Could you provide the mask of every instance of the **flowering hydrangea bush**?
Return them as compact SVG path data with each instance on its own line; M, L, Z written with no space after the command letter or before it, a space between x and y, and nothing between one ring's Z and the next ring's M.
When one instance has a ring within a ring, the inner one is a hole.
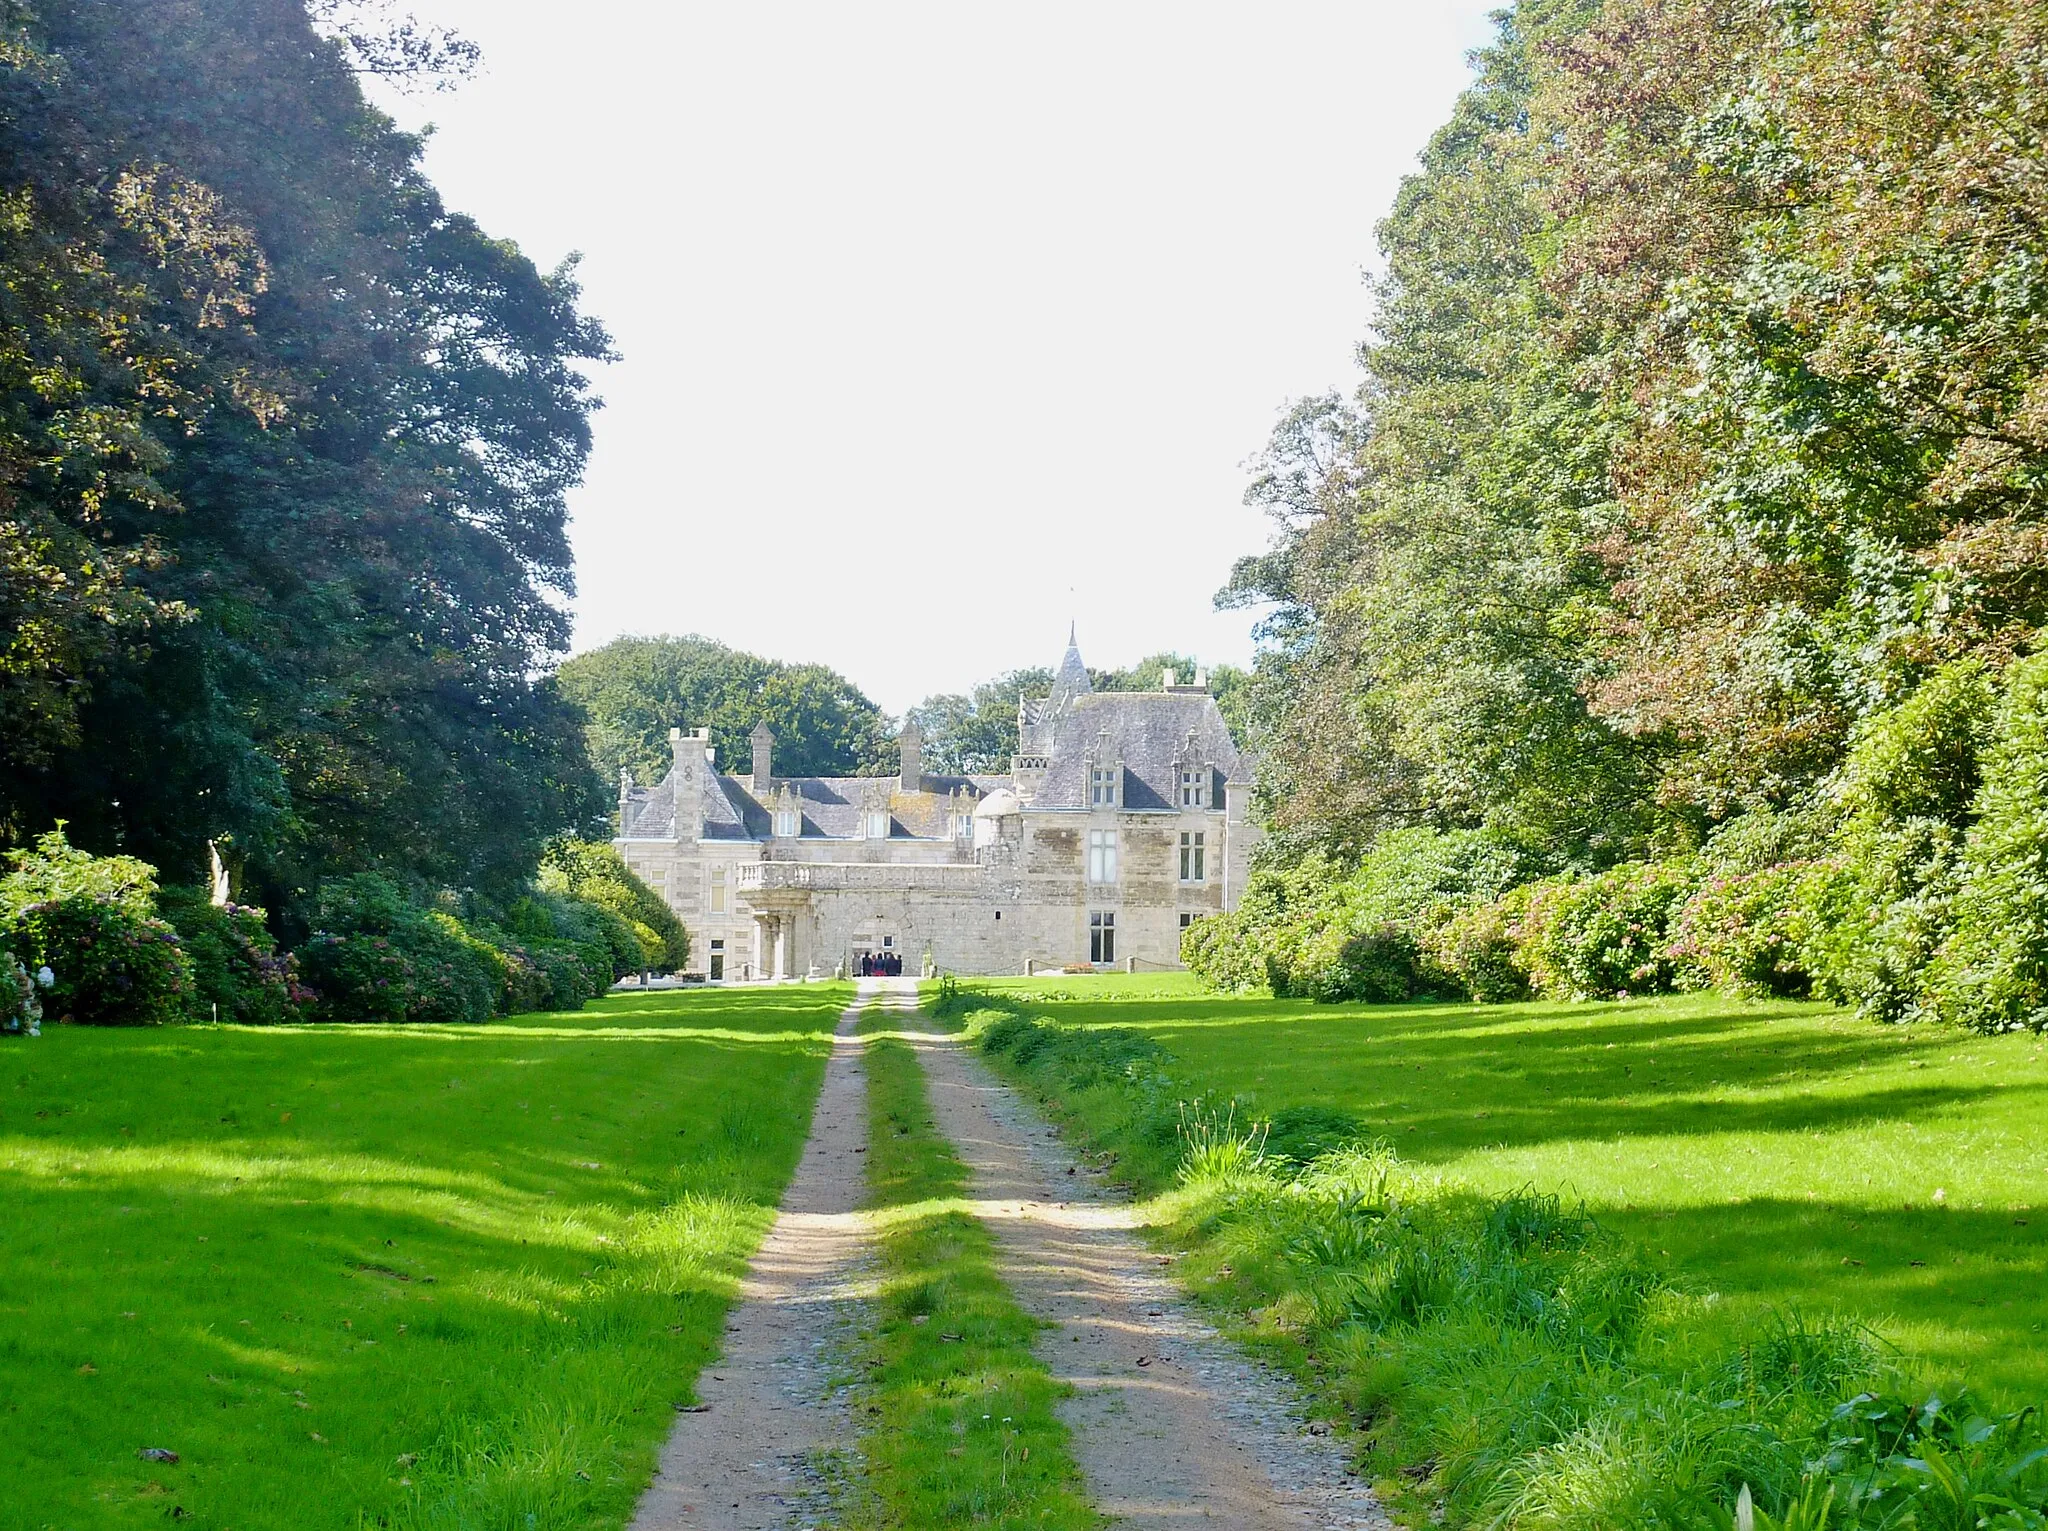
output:
M192 964L171 925L112 900L90 896L75 896L33 905L16 917L12 937L25 964L50 967L53 977L43 1004L47 1015L75 1024L118 1026L162 1025L187 1019L194 986Z
M310 1000L309 992L299 983L297 958L280 950L269 930L263 909L236 904L214 905L204 889L170 888L159 895L162 911L179 933L192 960L195 974L194 1018L242 1024L275 1024L300 1019L300 1008Z
M36 977L10 952L0 950L0 1035L39 1035L42 1009Z

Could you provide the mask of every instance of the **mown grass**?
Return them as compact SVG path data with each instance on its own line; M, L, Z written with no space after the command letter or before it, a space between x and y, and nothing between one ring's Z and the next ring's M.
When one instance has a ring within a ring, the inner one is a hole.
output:
M2036 1396L2043 1363L2037 1338L2043 1299L2033 1224L2044 1168L2037 1145L2043 1071L2034 1040L1884 1031L1805 1007L1743 1007L1702 1000L1596 1007L1325 1009L1205 996L1182 984L1155 980L993 986L1000 1007L974 1020L986 1050L1147 1192L1156 1228L1188 1250L1181 1273L1244 1334L1296 1369L1335 1413L1361 1427L1386 1488L1411 1513L1504 1527L1723 1526L1746 1483L1764 1506L1805 1526L2032 1527L2048 1501L2039 1417L1994 1422L2000 1404L1951 1390L1964 1377L2013 1404ZM1933 1299L1899 1314L1858 1281L1888 1249L1904 1273L1947 1269ZM1879 1231L1885 1236L1823 1265L1813 1242ZM1981 1290L1986 1269L2008 1284L1995 1308ZM1921 1412L1932 1383L1949 1402ZM1921 1153L1889 1152L1904 1131ZM1919 1137L1946 1125L1959 1144Z
M0 1041L0 1505L10 1528L193 1527L598 1528L625 1522L695 1372L714 1351L727 1301L800 1153L832 1026L850 991L839 986L607 997L584 1011L468 1027L48 1029L41 1039ZM177 1451L176 1465L138 1459L145 1447Z
M967 1172L931 1119L923 1072L898 1016L875 1009L862 1019L869 1100L868 1182L879 1231L879 1313L856 1406L863 1424L864 1485L848 1524L929 1531L966 1526L1091 1531L1105 1523L1088 1507L1055 1404L1064 1391L1032 1352L1040 1326L1017 1306L999 1277L993 1241L966 1201Z

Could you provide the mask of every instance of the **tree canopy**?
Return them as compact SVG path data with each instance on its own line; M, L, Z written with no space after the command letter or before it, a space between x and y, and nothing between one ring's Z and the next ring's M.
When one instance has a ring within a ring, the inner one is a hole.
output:
M610 355L605 331L579 312L573 266L547 273L446 206L419 169L420 144L365 103L354 69L438 66L451 56L448 39L317 31L300 0L208 6L175 1L4 0L0 71L0 816L0 835L17 842L62 816L82 845L129 850L193 879L219 841L268 903L291 902L324 876L375 867L448 884L511 887L530 874L543 839L598 812L604 800L547 666L567 645L562 599L574 591L563 497L583 472L594 400L578 366Z
M623 637L567 660L558 672L563 694L585 713L589 758L612 780L623 767L641 781L661 780L671 763L670 728L708 726L722 766L744 771L752 757L748 736L764 720L776 736L774 763L777 774L797 776L854 775L895 770L896 754L890 721L852 682L821 664L786 664L736 650L706 637Z
M1282 418L1248 496L1275 518L1273 548L1240 563L1224 602L1265 604L1259 688L1270 812L1283 835L1353 852L1402 823L1494 828L1557 866L1596 865L1699 838L1731 814L1801 804L1824 792L1861 726L1943 665L1972 654L1997 667L2032 645L2048 610L2044 516L2048 122L2048 18L2024 0L1817 0L1797 7L1728 0L1520 0L1379 230L1386 264L1357 394L1301 400Z

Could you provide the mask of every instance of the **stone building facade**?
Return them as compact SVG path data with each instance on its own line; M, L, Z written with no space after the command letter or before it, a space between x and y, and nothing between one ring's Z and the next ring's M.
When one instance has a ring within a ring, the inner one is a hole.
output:
M1140 969L1178 967L1180 934L1194 917L1236 907L1260 832L1249 820L1250 773L1200 675L1149 693L1096 693L1071 640L1048 698L1020 703L1017 752L1004 776L927 774L914 725L900 737L900 769L893 777L789 778L773 773L773 734L757 726L747 773L721 772L705 730L674 729L672 769L652 788L621 778L617 847L633 869L663 895L689 930L692 971L714 980L827 974L855 964L863 953L898 953L907 972L1014 973L1078 965Z

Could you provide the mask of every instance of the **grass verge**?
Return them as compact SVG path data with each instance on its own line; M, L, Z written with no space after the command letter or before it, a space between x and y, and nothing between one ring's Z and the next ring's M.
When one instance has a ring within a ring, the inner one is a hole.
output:
M611 997L581 1012L463 1027L57 1029L0 1046L0 1520L29 1529L183 1524L196 1527L597 1528L625 1523L691 1379L714 1350L730 1294L794 1167L846 985ZM150 1447L178 1453L176 1463L139 1458Z
M1713 1295L1712 1282L1583 1206L1563 1175L1508 1183L1467 1174L1473 1104L1527 1125L1548 1123L1553 1167L1609 1178L1632 1153L1652 1162L1696 1146L1695 1169L1735 1161L1712 1185L1715 1213L1739 1226L1755 1182L1798 1184L1796 1169L1733 1153L1717 1134L1769 1128L1801 1142L1808 1182L1829 1188L1871 1162L1852 1148L1819 1162L1812 1128L1845 1129L1830 1092L1883 1100L1888 1084L1853 1077L1888 1061L1897 1037L1845 1031L1811 1012L1715 1014L1694 1000L1645 1007L1357 1010L1274 1016L1272 1001L1221 999L1157 981L1126 985L1002 986L959 1000L984 1051L1153 1201L1154 1226L1186 1250L1183 1277L1365 1434L1372 1469L1411 1517L1440 1512L1454 1525L1705 1528L1729 1523L1745 1485L1761 1509L1756 1525L2037 1528L2048 1503L2039 1418L1946 1390L1928 1411L1924 1359L1893 1352L1860 1316L1802 1299L1806 1249L1785 1243L1745 1252L1753 1279L1779 1263L1778 1290L1735 1302ZM1667 1051L1659 1074L1686 1090L1737 1097L1687 1145L1629 1140L1643 1086L1608 1046L1634 1026L1636 1051ZM1832 1061L1834 1078L1799 1077L1795 1100L1776 1103L1788 1056ZM2029 1041L2012 1038L2003 1081L2025 1083ZM1970 1054L1986 1041L1947 1034L1916 1041ZM1865 1193L1887 1202L1918 1163ZM1977 1101L1996 1100L1980 1068L1969 1075ZM1767 1238L1779 1213L1766 1204L1753 1235ZM1657 1181L1647 1175L1630 1185L1636 1207ZM1988 1171L2025 1177L2024 1155L2004 1165ZM1952 1224L1967 1244L1983 1218Z
M1087 1505L1069 1449L1068 1432L1053 1410L1063 1391L1032 1352L1039 1325L1017 1307L998 1274L993 1240L965 1201L968 1174L932 1121L921 1067L910 1042L892 1029L901 1019L873 1010L862 1020L869 1099L868 1175L879 1232L879 1320L856 1405L863 1422L864 1494L851 1513L853 1525L935 1531L965 1526L1090 1531L1105 1524Z

